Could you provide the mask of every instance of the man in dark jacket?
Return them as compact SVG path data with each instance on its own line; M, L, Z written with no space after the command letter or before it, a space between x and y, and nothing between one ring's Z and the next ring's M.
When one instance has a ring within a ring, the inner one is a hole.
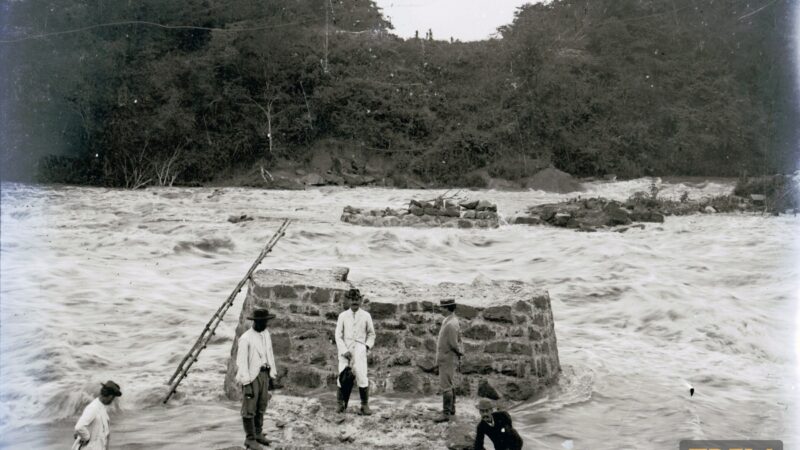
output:
M512 425L512 421L509 414L504 411L499 411L493 412L493 404L487 399L481 399L477 406L481 415L481 420L477 427L476 437L474 445L474 450L484 450L484 436L488 436L494 445L495 450L518 450L522 449L523 441Z

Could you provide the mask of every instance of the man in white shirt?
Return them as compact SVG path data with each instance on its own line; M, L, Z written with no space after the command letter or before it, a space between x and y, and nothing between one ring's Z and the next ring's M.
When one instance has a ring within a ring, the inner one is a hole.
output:
M87 405L75 426L73 450L107 450L110 436L109 419L106 406L111 404L115 398L122 395L119 385L112 381L107 381L101 388L100 395Z
M267 321L276 317L266 309L255 309L249 319L253 321L252 327L242 334L239 339L236 359L237 369L236 381L242 385L243 394L241 415L243 419L243 425L246 436L244 446L248 449L262 449L260 444L269 445L271 441L263 435L263 418L269 397L268 391L269 380L277 378L277 371L275 363L270 334L267 330Z
M371 317L369 313L360 308L362 297L358 289L350 289L345 298L350 304L350 308L342 312L338 317L335 334L338 356L338 371L340 375L349 365L352 369L359 389L361 404L360 414L365 415L371 415L368 403L369 399L369 384L367 372L367 352L373 347L376 335ZM346 410L349 399L349 390L343 391L341 384L337 379L338 388L338 413Z

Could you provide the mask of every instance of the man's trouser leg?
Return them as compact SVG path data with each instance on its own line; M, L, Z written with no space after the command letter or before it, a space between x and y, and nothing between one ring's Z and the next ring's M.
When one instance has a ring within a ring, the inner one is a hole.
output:
M272 442L263 435L263 424L264 414L268 405L269 399L269 378L267 372L261 372L257 378L260 384L257 399L256 412L254 417L255 433L255 438L260 444L268 445Z
M359 392L361 403L361 409L360 411L362 415L370 415L372 414L368 404L369 400L369 386L363 388L359 386Z
M256 439L256 417L258 410L258 403L261 396L262 392L266 390L263 385L266 381L266 377L264 373L260 373L258 377L251 383L253 392L253 397L249 398L243 393L242 402L242 408L241 412L244 430L246 435L244 446L248 449L263 449Z
M454 414L454 387L453 382L454 370L454 366L440 363L439 368L440 388L442 392L442 401L443 407L441 416L434 421L438 422L450 421L450 416Z

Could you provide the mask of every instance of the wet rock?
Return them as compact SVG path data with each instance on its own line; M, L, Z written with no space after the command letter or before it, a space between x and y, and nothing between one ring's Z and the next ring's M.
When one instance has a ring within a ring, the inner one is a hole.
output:
M567 226L568 223L572 216L568 213L564 213L558 212L552 217L551 221L553 225L563 227Z
M603 210L607 217L604 224L610 226L623 225L631 224L631 220L629 212L616 204L610 204Z
M487 379L481 379L478 384L477 395L480 397L488 398L493 400L497 400L501 397L498 392Z
M513 216L509 221L509 223L514 224L535 225L539 225L543 223L543 220L538 217L526 216Z
M473 224L472 221L464 219L459 219L458 222L458 228L466 229L469 228L473 228Z
M713 214L717 212L715 208L714 207L709 205L710 206L706 206L703 211L706 213L711 214Z
M234 224L246 221L250 221L255 220L251 217L246 214L242 214L237 216L233 215L228 217L227 221Z
M486 200L480 200L476 206L475 209L478 211L490 211L495 212L498 210L497 209L496 205Z
M473 210L468 210L463 213L462 218L467 219L476 219L476 216L477 212Z
M459 204L462 208L470 210L473 210L478 206L479 202L478 200L470 200L459 203Z
M536 390L530 383L524 382L511 381L506 383L502 388L503 396L508 399L516 401L523 401L528 399L535 394Z
M469 423L457 421L455 422L450 422L447 426L446 445L448 450L472 450L474 444L476 428L474 423Z
M449 207L444 210L444 214L442 215L449 217L460 217L460 210L457 208L453 207Z
M635 210L631 215L631 219L634 221L643 222L664 223L664 215L655 211L649 210Z

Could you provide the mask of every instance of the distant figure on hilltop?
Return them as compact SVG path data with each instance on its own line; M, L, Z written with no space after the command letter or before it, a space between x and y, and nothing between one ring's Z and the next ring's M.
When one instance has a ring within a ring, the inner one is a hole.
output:
M277 378L277 373L270 334L267 328L267 321L276 317L266 309L256 309L248 319L253 321L252 327L242 334L238 342L237 364L238 368L236 379L242 386L242 407L241 412L246 439L244 445L248 449L262 449L261 444L268 445L272 442L263 435L263 420L269 397L269 380Z
M522 450L523 442L517 431L513 428L510 416L506 411L499 411L493 412L493 406L490 400L486 399L481 399L478 403L477 407L481 415L481 420L478 424L474 446L474 450L484 450L484 436L488 436L492 442L495 450Z
M369 382L367 372L367 353L374 345L376 336L372 319L369 313L360 308L362 297L358 289L350 289L344 298L350 303L350 308L339 314L335 331L335 338L338 356L338 371L340 375L350 366L358 386L361 403L360 414L365 415L372 415L369 406ZM337 379L338 389L337 394L338 412L342 413L346 411L352 386L343 386L340 377Z
M87 405L75 426L75 431L74 436L75 440L71 450L107 450L109 447L110 433L110 421L106 407L111 404L116 397L120 397L122 393L119 385L112 381L108 381L101 386L100 395Z
M460 327L458 319L455 314L456 306L455 300L451 298L439 301L442 311L446 316L442 323L438 338L436 356L439 374L440 384L443 400L443 408L442 415L434 422L448 422L455 413L455 373L460 363L461 358L464 354L461 346Z

